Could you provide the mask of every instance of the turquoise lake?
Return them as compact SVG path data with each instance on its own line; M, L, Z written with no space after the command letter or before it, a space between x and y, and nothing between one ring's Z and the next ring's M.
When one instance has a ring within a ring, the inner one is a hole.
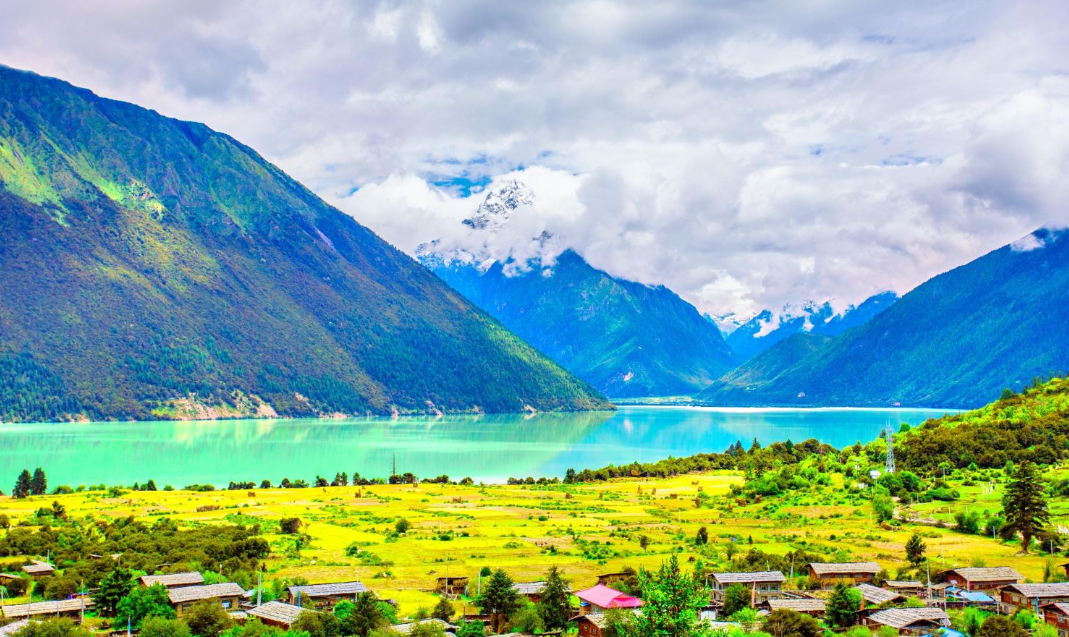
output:
M201 483L224 485L231 481L252 481L328 477L342 471L375 478L388 475L395 456L398 472L411 471L421 478L446 474L455 480L469 475L477 481L499 482L511 477L562 476L569 467L578 469L722 451L738 439L747 447L754 438L763 443L814 438L838 447L873 440L887 424L916 423L945 414L947 410L898 409L890 410L836 409L736 409L626 406L615 412L522 415L448 416L440 418L259 420L0 425L0 479L12 483L21 468L43 467L51 485L126 484L154 479L159 486Z

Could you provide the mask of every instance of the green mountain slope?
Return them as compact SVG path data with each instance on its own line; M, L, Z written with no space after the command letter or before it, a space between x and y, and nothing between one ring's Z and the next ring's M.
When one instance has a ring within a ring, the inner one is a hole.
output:
M810 405L974 407L996 399L1005 386L1019 390L1038 376L1046 377L1069 368L1069 238L1065 232L1041 229L1021 240L929 280L862 325L849 330L791 366L759 381L760 389L746 393L746 404L783 405ZM698 401L708 404L736 403L739 395L734 389L716 385L698 395Z
M506 411L604 408L607 404L596 391L538 353L405 255L324 202L247 147L200 124L177 121L136 106L104 99L60 81L0 67L0 272L0 420L42 420L68 418L135 418L258 414L305 415L402 411Z
M748 405L752 402L749 395L761 391L780 374L808 356L819 350L833 339L829 336L802 332L798 332L791 335L720 377L700 393L697 398L703 401L712 400L721 405Z
M981 468L1002 468L1008 461L1019 462L1026 459L1043 465L1054 464L1069 457L1069 378L1060 377L1029 387L1021 393L1005 392L1002 398L977 410L927 421L922 426L896 438L896 460L901 467L932 471L944 463L954 467L966 467L974 463Z
M485 271L476 266L444 262L436 258L424 261L437 275L551 358L611 397L664 396L690 394L705 386L737 363L715 325L703 318L695 308L664 286L653 286L617 279L589 265L579 254L566 249L549 269L536 268L523 274L506 275L500 262Z

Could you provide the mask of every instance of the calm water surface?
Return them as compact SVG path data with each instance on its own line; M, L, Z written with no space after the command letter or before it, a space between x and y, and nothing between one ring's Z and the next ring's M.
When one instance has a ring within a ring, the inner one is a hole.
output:
M747 447L755 436L763 445L777 441L814 438L838 447L873 440L887 424L916 423L945 414L946 410L774 409L726 409L679 407L622 407L616 412L535 415L451 416L440 418L313 420L264 420L61 424L0 424L0 487L6 487L22 468L44 467L51 486L99 483L128 484L154 479L159 486L204 483L223 485L233 480L313 479L317 474L330 478L339 471L371 477L388 475L395 455L399 472L411 471L421 478L446 474L455 479L469 475L477 481L499 482L511 476L562 476L568 467L579 469L724 450L738 439Z

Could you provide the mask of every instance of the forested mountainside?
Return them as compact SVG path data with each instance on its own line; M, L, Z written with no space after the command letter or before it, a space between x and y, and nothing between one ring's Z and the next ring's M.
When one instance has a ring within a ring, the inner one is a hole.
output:
M696 396L703 404L889 406L977 407L997 398L1005 387L1020 390L1037 377L1047 377L1069 369L1069 242L1064 231L1042 230L925 282L864 324L849 330L785 369L770 365L768 374L747 374L747 385L718 382Z
M174 120L131 104L104 99L60 81L0 66L0 318L0 420L28 420L360 413L590 409L610 406L594 389L553 363L413 261L349 217L330 206L247 147L200 124Z
M438 276L545 354L610 397L666 396L692 394L737 364L716 326L702 317L694 307L663 286L650 286L619 279L589 265L579 254L566 249L549 268L536 267L522 273L507 274L499 261L485 270L474 264L434 260L425 261Z
M895 292L887 291L871 296L856 307L852 305L838 314L828 301L822 304L807 303L797 308L785 308L777 315L768 310L763 311L730 333L726 338L728 345L742 361L746 361L765 351L794 334L804 332L826 336L836 336L849 329L863 324L893 304L899 298Z

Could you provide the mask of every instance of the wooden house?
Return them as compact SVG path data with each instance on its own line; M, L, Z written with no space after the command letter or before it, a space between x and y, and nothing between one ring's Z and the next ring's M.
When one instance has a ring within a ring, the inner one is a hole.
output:
M532 603L536 604L540 602L542 593L546 585L545 581L538 581L536 582L515 583L511 586L518 594L526 598ZM570 592L570 588L566 587L566 591Z
M756 605L770 599L777 599L781 597L783 584L786 578L781 571L759 571L757 572L737 572L713 573L706 577L713 603L722 604L725 590L729 587L736 584L741 585L751 593L751 605Z
M861 594L862 600L861 610L863 611L875 609L905 602L905 597L898 593L866 583L861 583L854 588Z
M875 631L883 626L889 626L902 635L914 637L930 634L939 629L949 625L949 619L945 611L939 608L925 608L897 608L881 610L865 617L861 622Z
M325 608L332 609L337 602L344 600L355 601L360 594L370 591L365 585L358 581L342 582L292 586L288 587L288 600L291 605L303 605L304 600L311 600L316 610Z
M64 617L80 621L84 611L92 606L92 601L84 598L75 598L66 600L37 602L22 604L5 604L0 611L4 618L17 620L24 619L46 619L54 617Z
M142 576L138 579L139 583L142 587L150 587L158 583L168 589L179 588L189 586L196 586L204 584L204 580L203 575L199 572L194 571L161 575L148 575Z
M926 588L924 583L919 581L888 580L884 582L883 587L889 590L899 594L905 597L921 597L926 596Z
M602 613L578 615L575 619L578 630L578 637L602 637L604 631L608 625L608 619L606 615Z
M46 562L38 561L35 560L32 564L26 565L22 567L22 570L31 576L34 580L38 580L46 576L49 576L53 574L55 570L54 566Z
M439 577L437 580L436 592L441 595L452 597L457 597L464 594L466 590L469 581L469 577Z
M642 605L642 600L636 597L631 596L606 586L599 584L591 588L574 593L580 600L580 614L601 613L608 610L617 608L630 609L636 609Z
M217 584L181 587L168 590L169 602L180 618L193 605L204 600L216 600L226 611L238 610L245 591L238 584L231 582Z
M1040 607L1043 612L1043 620L1056 629L1059 637L1069 637L1069 604L1057 602Z
M971 591L993 592L1005 586L1022 582L1024 578L1019 572L1009 567L964 567L948 570L942 573L942 578L947 584Z
M764 605L770 612L781 609L785 609L809 615L822 620L826 611L826 601L822 599L798 598L783 598L781 599L769 599Z
M1013 584L1002 587L999 594L1000 611L1005 614L1011 615L1022 609L1028 609L1034 611L1039 617L1043 617L1042 607L1054 603L1069 603L1069 581L1060 583L1029 583Z
M808 565L811 579L819 583L821 588L828 588L840 582L851 583L871 583L882 568L875 562L851 562L847 563L812 563Z
M287 631L297 619L301 612L307 610L295 605L277 601L270 601L246 610L247 616L258 618L263 624L280 628Z

